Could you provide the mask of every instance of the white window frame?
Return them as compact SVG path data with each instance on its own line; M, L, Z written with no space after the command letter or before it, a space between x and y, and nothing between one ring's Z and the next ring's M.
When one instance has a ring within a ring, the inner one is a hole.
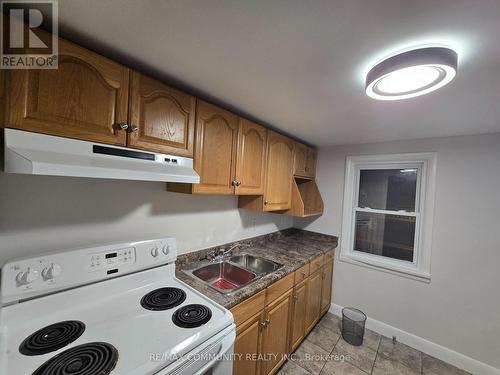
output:
M341 244L341 250L339 260L384 271L422 281L430 281L431 275L430 265L431 261L431 246L432 238L435 185L437 157L436 153L411 153L409 154L369 155L357 156L347 156L346 161ZM413 262L405 261L354 250L355 211L361 211L375 213L386 213L407 216L412 216L416 218ZM408 168L417 168L417 188L415 208L415 213L403 211L398 212L357 207L359 190L359 177L361 169L406 169Z

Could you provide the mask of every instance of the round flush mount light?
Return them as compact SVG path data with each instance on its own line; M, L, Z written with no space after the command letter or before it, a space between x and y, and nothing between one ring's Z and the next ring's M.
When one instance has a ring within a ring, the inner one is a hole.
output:
M385 100L398 100L410 98L426 94L436 90L450 82L456 75L458 55L455 51L447 47L425 47L407 51L393 56L386 59L374 66L368 73L366 77L366 94L374 99Z

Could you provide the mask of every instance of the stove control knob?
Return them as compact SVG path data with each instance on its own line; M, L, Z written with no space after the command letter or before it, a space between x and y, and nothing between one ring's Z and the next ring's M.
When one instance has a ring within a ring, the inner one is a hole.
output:
M166 245L162 247L162 252L166 255L168 255L170 251L170 245L166 244Z
M17 282L19 286L26 285L30 284L38 278L39 274L38 270L31 269L29 266L26 270L21 272L17 274L16 279Z
M52 263L51 265L47 267L42 270L42 276L45 281L51 280L54 279L61 274L62 270L61 266L60 265L56 263Z
M151 255L156 258L159 254L159 252L158 248L152 248L151 251Z

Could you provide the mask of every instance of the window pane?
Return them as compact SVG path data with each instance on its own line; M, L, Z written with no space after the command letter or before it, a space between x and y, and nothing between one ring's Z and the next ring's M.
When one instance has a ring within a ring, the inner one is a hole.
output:
M354 250L358 251L406 261L413 261L415 229L415 217L374 213L360 212L356 212L355 235Z
M360 170L359 192L358 207L367 208L389 210L404 210L410 212L415 212L415 202L417 179L417 169L376 169L372 170Z

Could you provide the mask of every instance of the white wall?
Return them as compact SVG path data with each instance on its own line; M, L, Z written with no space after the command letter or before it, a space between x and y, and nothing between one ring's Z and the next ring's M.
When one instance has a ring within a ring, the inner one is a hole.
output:
M438 157L431 270L432 278L429 284L336 260L333 296L333 302L341 306L355 306L366 312L369 317L421 337L500 369L500 134L479 136L457 137L323 148L319 152L317 179L325 204L325 214L317 220L296 220L296 226L301 226L311 230L340 236L341 230L345 161L346 155L437 151Z
M237 198L229 196L195 196L166 192L164 183L108 180L4 174L0 172L0 265L14 257L27 256L39 253L95 244L163 236L174 236L178 239L179 254L244 238L256 236L292 226L293 218L283 215L259 213L237 209Z

